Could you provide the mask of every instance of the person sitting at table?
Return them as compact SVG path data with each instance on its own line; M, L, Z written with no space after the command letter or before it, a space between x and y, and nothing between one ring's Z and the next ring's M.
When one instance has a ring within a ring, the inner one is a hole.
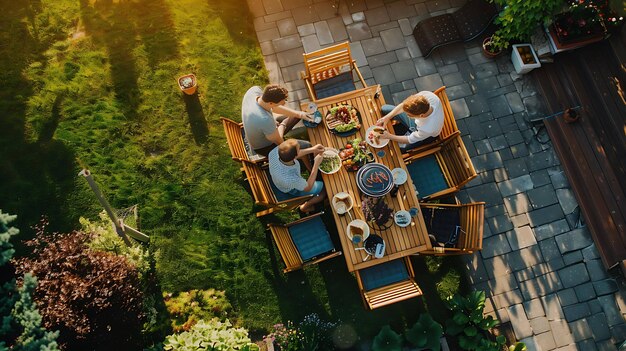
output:
M268 156L269 169L271 180L279 191L295 196L315 195L312 198L300 206L300 211L307 213L312 211L316 205L324 200L326 196L325 194L322 181L316 181L319 167L323 159L324 147L319 144L305 149L301 149L301 145L294 139L288 139L272 150ZM302 178L300 163L297 161L304 156L308 157L310 154L314 155L314 162L308 179Z
M400 143L400 150L404 152L418 146L433 142L440 133L443 127L444 121L444 114L441 102L437 95L429 91L422 91L408 97L399 106L386 105L382 105L381 112L384 116L378 120L376 124L380 126L385 126L392 118L398 122L394 127L395 135L392 134L385 130L380 136L380 139L389 139Z
M288 95L287 89L278 85L272 84L262 89L258 86L252 87L245 93L242 104L242 119L246 138L250 146L256 153L264 156L268 155L270 151L283 142L285 136L301 119L310 120L306 113L302 111L297 111L285 106ZM301 145L305 148L310 147L310 143L306 141L302 141ZM281 115L275 119L273 113Z

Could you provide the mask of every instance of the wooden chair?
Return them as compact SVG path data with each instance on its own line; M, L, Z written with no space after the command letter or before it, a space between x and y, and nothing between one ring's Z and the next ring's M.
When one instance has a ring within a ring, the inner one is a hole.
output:
M363 87L367 87L364 79L351 55L349 41L313 52L303 54L305 67L305 71L301 73L301 77L305 82L309 96L312 101L336 95L345 92L356 90L353 78L352 71L355 71Z
M460 204L444 204L422 203L420 206L429 233L436 241L433 245L433 249L421 252L420 254L441 256L446 255L453 255L470 254L482 249L482 244L484 224L484 202L476 202L478 203ZM443 247L437 244L440 243L445 245Z
M264 156L256 154L252 148L247 143L245 139L245 134L243 124L234 121L224 117L220 117L222 122L228 145L232 159L238 161L247 160L253 162L264 162L268 159Z
M422 295L422 291L414 280L415 274L409 258L405 257L380 264L360 270L356 271L357 282L365 305L368 309L374 309L415 297Z
M440 145L417 154L413 155L405 160L409 174L417 190L419 200L433 199L454 193L477 175L468 153L461 138L460 134L457 133Z
M435 141L406 151L403 155L403 158L407 158L418 153L438 145L457 134L460 134L449 100L446 93L446 87L444 85L433 92L433 93L438 96L441 102L444 114L444 123L441 132Z
M263 165L243 159L242 162L246 179L249 183L256 205L262 206L265 209L256 213L256 217L260 217L278 211L292 210L310 199L313 195L300 196L296 197L282 192L277 189L271 181L271 177L267 168L267 164Z
M321 218L322 213L318 213L284 225L280 224L269 224L268 226L282 258L287 268L283 270L285 273L300 269L306 266L318 263L341 255L342 251L336 251L329 234Z

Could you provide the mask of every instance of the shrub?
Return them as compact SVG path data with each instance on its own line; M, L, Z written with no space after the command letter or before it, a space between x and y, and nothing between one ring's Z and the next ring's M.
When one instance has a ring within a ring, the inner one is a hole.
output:
M227 320L222 323L216 318L206 322L203 320L198 321L190 330L182 333L168 336L164 344L164 350L171 351L195 351L200 349L214 351L226 351L243 350L247 351L260 350L257 346L251 342L248 336L248 332L242 328L232 328L231 323Z
M188 292L183 292L177 295L168 294L164 294L165 302L168 310L172 317L172 327L175 332L188 331L198 320L210 320L214 318L224 321L232 311L232 307L226 298L225 292L210 289L208 290L192 290Z
M18 272L32 272L40 280L36 290L35 298L41 309L44 326L60 330L59 343L65 348L99 350L109 350L122 346L132 348L140 343L140 333L144 316L142 312L142 293L137 270L124 257L88 249L92 234L76 231L69 234L60 234L44 235L45 224L38 227L36 238L26 243L34 249L32 258L21 259Z
M336 323L322 321L317 314L313 313L304 317L301 323L296 327L289 321L286 326L282 324L278 324L274 325L274 331L265 339L273 340L275 345L282 351L304 351L329 350L333 349L332 338L332 330L336 327Z
M501 48L507 48L510 42L528 40L540 24L549 22L556 11L562 8L563 4L563 0L527 0L523 1L515 0L492 0L497 4L502 6L502 10L495 21L499 26L498 30L494 34L497 39L493 42L495 46Z
M407 340L414 346L421 348L425 348L434 351L439 351L441 346L440 339L443 333L443 329L441 325L432 319L429 313L420 314L418 321L409 329L405 332Z
M385 325L381 330L378 335L374 338L372 346L372 351L392 351L401 350L403 341L402 336L391 329L389 325Z

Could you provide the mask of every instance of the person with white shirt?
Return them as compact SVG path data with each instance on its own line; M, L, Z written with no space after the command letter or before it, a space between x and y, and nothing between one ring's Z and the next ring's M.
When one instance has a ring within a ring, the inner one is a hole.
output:
M398 122L394 127L395 135L390 133L386 130L380 135L380 139L389 139L398 142L402 153L418 146L433 142L440 133L443 127L444 121L444 114L442 105L440 99L433 93L429 91L422 91L418 93L410 96L397 106L387 105L382 105L381 112L384 116L378 120L376 124L380 126L385 126L392 118Z

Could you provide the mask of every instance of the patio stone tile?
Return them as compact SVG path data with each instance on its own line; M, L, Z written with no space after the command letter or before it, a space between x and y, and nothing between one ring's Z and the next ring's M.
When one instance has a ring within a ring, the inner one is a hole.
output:
M262 54L265 56L271 55L275 53L273 45L271 41L264 41L266 42L261 42L259 43L261 50Z
M468 60L464 49L462 45L459 44L453 45L447 45L437 49L436 54L440 56L443 64L448 65Z
M507 115L511 115L512 111L509 105L505 96L501 95L488 100L490 107L491 111L496 118Z
M567 288L575 286L589 281L589 275L584 263L580 263L570 266L566 267L558 271L559 277L560 277L564 287Z
M503 163L499 153L495 152L492 152L476 156L471 159L477 172L483 172L485 171L503 167Z
M280 65L276 56L277 55L270 55L265 57L265 65L268 72L268 77L270 82L275 83L279 83L283 82L282 73L281 75Z
M505 133L505 136L509 145L514 145L519 144L524 142L524 139L521 133L517 130L513 131L512 131ZM502 119L498 122L502 123Z
M504 197L504 203L510 216L525 214L531 211L531 207L527 197L525 193L520 193L515 195Z
M562 254L587 247L593 243L589 233L586 228L578 228L563 234L557 235L555 239L560 250Z
M471 255L466 255L463 259L465 266L468 271L468 277L471 284L476 284L482 282L486 282L489 278L489 277L482 259L478 253Z
M600 303L597 299L593 299L589 301L587 301L587 305L592 314L594 314L602 312L602 307Z
M556 194L551 184L548 184L528 191L527 194L531 202L533 209L537 209L558 203L558 198L557 200Z
M610 333L611 331L612 337L616 340L626 340L626 324L619 324L610 328Z
M511 109L513 113L523 112L525 111L525 107L522 100L520 96L517 92L512 92L507 94L506 93L506 98Z
M476 78L479 79L484 79L488 77L493 77L498 75L499 71L497 66L494 62L487 58L485 61L479 64L474 66ZM476 54L480 54L482 57L482 54L480 51ZM493 88L500 86L498 81L498 85Z
M567 289L561 290L557 293L561 306L567 306L575 304L579 301L578 300L576 296L575 291L572 287Z
M372 36L369 26L364 22L357 22L346 26L347 31L351 42L354 42L366 39L373 37Z
M266 14L265 9L262 2L257 0L249 0L247 1L250 12L253 16L254 17L258 17L263 16Z
M431 0L426 2L426 7L427 5L428 10L431 14L434 12L445 10L450 8L450 5L449 0Z
M348 39L348 34L342 19L338 17L334 17L327 20L333 40L337 43L345 41Z
M614 278L613 280L612 278L610 279L602 280L593 282L594 290L595 290L597 295L601 297L604 295L612 294L618 291L618 285ZM610 296L611 299L614 296Z
M469 83L472 85L473 92L474 91L477 93L485 93L499 88L499 86L498 82L496 78L492 76L493 77L488 77L480 79L477 79Z
M450 100L454 100L472 95L473 93L471 88L468 83L464 83L462 84L450 87L447 87L446 90L448 96Z
M511 231L507 232L507 237L511 247L514 250L520 250L520 249L535 245L537 244L537 242L533 233L533 232L529 226L525 226L520 228L515 228Z
M562 308L559 302L557 295L553 293L554 294L549 294L545 296L541 297L541 300L547 317L549 321L559 320L565 318L562 312Z
M493 302L497 309L501 309L506 308L510 306L522 303L523 298L519 289L513 289L515 290L508 291L504 293L495 295L492 298Z
M319 41L322 46L325 45L333 43L333 38L329 27L327 21L322 21L318 22L315 22L314 25L316 29L317 36Z
M453 72L445 74L442 74L440 70L439 69L439 73L443 75L442 76L443 83L448 87L451 86L458 85L464 83L463 77L460 72ZM448 67L451 65L445 65L447 66L442 66L444 67Z
M565 188L569 187L569 183L566 177L564 172L561 170L556 171L552 171L548 170L552 183L555 189L558 189Z
M357 66L361 69L361 73L364 74L362 67L363 69L363 67L368 65L368 61L365 54L364 53L361 42L353 42L355 43L350 43L351 55L352 53L353 58L356 62Z
M495 234L504 233L514 228L507 215L500 215L498 216L492 217L485 220L490 227L491 231Z
M624 323L624 319L615 301L614 296L610 295L608 296L599 296L598 300L601 307L604 312L609 326L615 326Z
M380 36L387 51L397 50L404 47L405 43L404 36L402 32L399 28L394 28L386 30L380 32Z
M397 82L390 85L389 86L390 92L393 94L404 90L402 83L398 82Z
M414 64L411 60L401 61L391 64L391 68L396 79L396 81L400 82L413 79L418 77Z
M407 80L402 82L403 87L405 90L409 90L416 89L415 85L413 80Z
M596 294L592 284L593 283L589 282L584 284L579 285L574 288L578 301L581 302L591 300L596 298Z
M513 273L513 271L509 265L508 259L507 261L502 254L501 256L496 256L489 258L484 259L484 265L489 279L496 279L501 276L507 276ZM503 307L502 305L498 307Z
M373 68L376 67L390 64L398 61L395 52L389 52L385 53L371 56L368 57L369 66ZM386 84L384 83L379 83L382 84Z
M547 170L543 169L538 171L532 172L530 174L532 180L535 187L538 187L546 185L551 184L550 178L548 173Z
M592 334L595 341L605 340L611 337L609 330L607 321L604 313L598 313L586 319L592 331Z
M523 302L523 306L526 313L528 319L534 319L540 317L544 317L545 315L544 309L540 299L531 299L533 300ZM548 324L547 319L545 320L546 324Z
M489 258L506 253L512 251L504 233L499 235L494 235L490 237L483 240L483 248L481 254L483 258Z
M302 47L302 42L298 33L293 35L287 36L272 40L272 44L276 53L278 53L292 49Z
M257 37L260 43L261 42L270 41L275 38L279 37L279 33L278 28L272 28L267 30L259 31L257 33Z
M363 11L367 9L367 6L364 0L352 0L354 1L345 2L347 3L349 12L352 13Z
M412 34L413 29L408 18L402 18L398 20L398 21L400 28L403 34L403 35L407 36ZM415 11L415 7L411 7L413 11ZM412 17L410 16L404 16L407 17Z
M321 46L318 39L317 35L313 34L314 35L310 35L303 37L302 38L302 43L304 50L306 53L310 53L321 49Z
M542 316L529 320L530 323L534 333L536 334L540 334L550 330L550 323L547 318L548 317Z
M415 16L417 14L414 6L412 6L402 1L398 1L387 4L387 11L390 19L395 20L406 19L406 18ZM408 19L407 22L408 25Z
M588 339L576 343L577 350L593 351L597 351L597 348L594 340L590 339Z
M497 205L491 206L485 209L485 217L488 218L506 214L506 212L505 207L501 204Z
M336 15L336 9L334 6L334 1L326 1L322 2L318 2L314 4L314 7L316 12L321 20L327 20L332 18L336 18L339 19L339 17L335 17Z
M417 71L419 76L424 76L436 73L437 69L431 60L427 60L421 57L418 57L413 60L416 70ZM449 91L448 94L449 96Z
M357 12L352 14L352 18L353 22L356 22L365 21L365 14L362 12Z
M283 7L281 1L279 0L262 0L266 13L269 14L275 13L283 11Z
M409 51L406 47L402 47L401 49L395 50L395 52L397 56L399 61L405 61L412 63L411 59L412 59L411 55ZM403 37L403 41L404 43L404 39Z
M471 115L478 115L490 111L489 105L487 101L482 95L478 94L474 94L465 98L467 104L470 111Z
M300 76L300 72L305 70L303 69L305 69L303 62L298 64L281 68L282 77L285 82L289 82L299 80L301 80Z
M508 173L510 178L516 178L524 175L528 175L528 168L526 164L526 158L517 158L519 159L508 160L503 163Z
M485 93L486 97L490 98L499 96L504 95L515 90L514 86L509 85L509 86L502 87L495 89L489 91Z
M543 257L548 261L549 261L558 257L561 257L561 254L559 250L555 240L551 238L549 238L538 242L538 244L541 250Z
M599 253L594 243L593 243L587 247L582 249L582 252L584 260L587 261L594 259L600 258ZM603 295L599 293L598 293L598 295Z
M504 86L513 84L513 81L508 73L503 73L505 74L498 74L497 77L500 86ZM521 98L520 101L521 103Z
M486 154L494 151L493 150L492 147L488 139L483 139L475 142L474 143L476 149L478 154Z
M374 78L378 84L382 84L387 85L397 83L390 65L382 65L384 66L376 67L372 68L372 71Z
M558 201L562 208L565 214L570 214L575 210L578 205L573 193L571 189L556 189L556 194Z
M572 305L563 307L563 311L566 321L571 322L587 317L591 315L588 305L584 303L580 303Z
M318 15L315 11L315 7L308 5L310 6L306 6L300 7L291 11L294 20L297 26L303 25L309 23L313 23L319 21L320 19Z
M382 6L377 8L364 11L365 16L367 21L370 26L380 25L381 24L388 23L390 20L386 7Z
M417 58L422 56L422 54L413 36L405 36L405 43L406 47L408 50L411 57L412 58Z
M530 221L532 227L534 227L553 222L557 220L562 219L564 215L559 205L552 205L539 209L533 210L528 213Z
M310 5L314 2L311 0L290 0L288 1L282 1L282 5L285 10L289 10L304 6Z
M416 87L418 91L423 91L427 90L429 91L433 91L442 86L443 84L441 77L437 72L433 74L419 77L414 80Z
M297 27L298 31L298 32L302 37L315 34L315 28L312 22L307 24L301 25Z
M396 105L400 104L403 101L409 96L415 93L414 92L413 90L406 90L404 91L392 94L392 100L395 105Z
M588 320L584 318L579 320L569 323L570 330L575 341L581 341L592 337L591 329L587 321Z
M490 143L491 144L494 151L502 150L503 149L508 148L508 144L504 135L499 135L488 139Z
M527 191L533 188L533 183L531 179L530 175L527 174L522 176L510 179L510 180L498 183L498 186L503 196L508 196L516 194L522 192Z
M280 35L283 37L298 33L297 28L294 21L293 22L293 18L289 17L291 18L288 18L277 21L277 25L279 30Z
M554 339L553 334L551 331L546 331L548 332L545 332L535 336L535 339L537 343L539 349L544 350L552 350L556 347L556 343Z
M515 333L515 336L519 339L523 339L529 337L533 335L532 329L528 320L526 317L522 303L507 308L512 326Z
M384 0L365 0L366 4L368 9L372 9L378 7L384 6L385 2Z
M511 217L511 221L516 228L519 227L521 227L529 224L529 220L527 215L524 213L521 214L512 216Z
M571 229L570 228L566 220L561 218L551 223L545 224L535 228L535 235L539 241L556 236L556 235L567 232Z
M495 120L489 119L480 124L483 129L484 129L485 133L486 136L490 138L493 137L499 136L499 135L503 134L500 124ZM492 117L491 113L487 113L489 114L483 114L488 117Z
M264 18L265 17L258 17L253 20L253 24L256 32L274 28L277 28L276 22L266 22Z
M372 26L370 24L370 29L373 37L379 36L384 31L392 29L398 29L399 31L399 25L397 21L391 21L393 22L388 22L383 24Z
M569 324L564 320L554 320L549 322L550 323L550 327L552 331L555 343L557 347L561 347L569 345L575 342L574 338L570 330Z
M277 59L280 66L283 67L289 66L297 64L302 63L303 59L302 60L302 55L304 51L302 47L297 48L281 52L276 54Z
M518 286L516 280L511 274L507 276L501 276L496 280L490 280L488 283L490 290L493 295L501 294L506 292L515 290Z
M592 281L596 281L605 279L609 277L600 259L596 259L594 260L590 260L585 263L587 270L588 271Z
M460 119L465 118L470 116L470 111L465 101L465 99L458 99L450 102L451 107L456 120Z
M476 54L467 55L469 60L472 65L476 66L487 63L491 63L489 58L485 57L482 53L474 53ZM496 72L495 71L494 75L498 73Z
M546 116L545 107L539 96L530 96L523 99L523 102L526 108L528 115L529 119Z
M514 274L518 282L521 282L535 278L535 274L531 268L526 268L515 272Z
M459 73L461 76L461 81L464 81L463 77L461 72L459 72L459 66L456 64L448 64L443 66L437 67L438 72L443 76L446 75L453 73Z

